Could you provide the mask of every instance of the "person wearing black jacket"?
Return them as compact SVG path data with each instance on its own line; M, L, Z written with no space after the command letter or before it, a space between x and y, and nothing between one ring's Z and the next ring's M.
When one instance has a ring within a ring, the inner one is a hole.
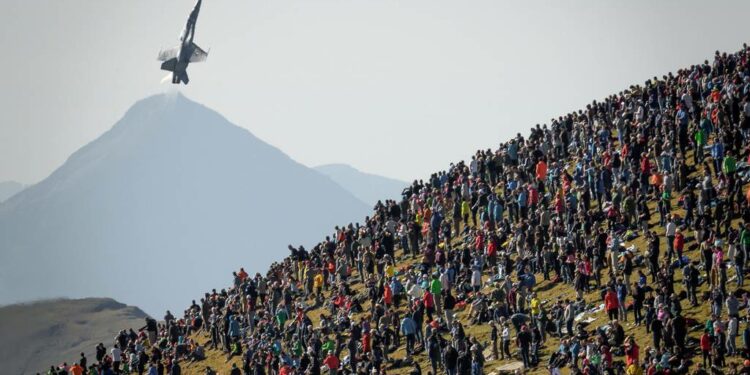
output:
M680 354L685 347L687 334L687 326L685 318L679 313L671 320L672 328L672 334L674 338L676 349L674 354Z
M698 269L694 266L694 262L690 262L683 270L683 279L687 290L687 294L692 306L698 306L697 297L697 288L699 284L699 273Z
M169 375L181 375L181 368L179 364L179 361L175 359L173 362L169 372Z
M443 353L443 363L446 370L447 375L457 375L457 366L459 354L457 350L449 343Z
M529 351L532 339L531 335L526 325L523 325L520 332L518 333L516 341L517 346L520 348L522 360L523 360L524 368L530 368L530 353Z
M97 362L102 362L103 359L106 354L106 347L102 344L104 343L99 343L96 347L96 358Z
M457 363L457 370L459 374L470 374L471 370L471 363L472 361L470 352L468 350L464 350L459 353Z
M654 347L658 351L661 347L662 331L663 326L662 321L658 319L653 319L650 323L650 330L651 330Z
M443 306L442 306L445 318L448 326L451 326L453 319L453 310L456 304L456 299L452 295L450 290L445 290L442 292L443 296Z
M633 283L631 290L633 301L634 320L636 327L640 325L643 319L642 310L643 306L643 302L645 298L645 293L642 286L637 283Z

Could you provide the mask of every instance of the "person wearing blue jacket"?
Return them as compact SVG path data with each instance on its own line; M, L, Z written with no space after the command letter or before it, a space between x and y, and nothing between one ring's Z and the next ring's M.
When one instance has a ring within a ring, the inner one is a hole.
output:
M229 336L233 339L240 337L240 326L238 321L237 320L235 315L231 315L229 319L229 327L228 332Z
M619 280L618 278L616 286L616 291L619 304L619 309L620 319L627 322L627 310L625 307L625 303L626 297L628 293L627 288L620 278Z
M520 213L520 217L523 219L527 219L528 205L528 197L527 190L525 189L520 189L518 193L517 200Z
M717 178L721 172L722 168L722 164L724 156L725 150L723 142L717 137L714 141L711 147L710 152L712 158L712 162L714 170L714 174Z
M416 323L408 313L402 320L400 324L400 328L401 332L406 338L406 348L408 355L413 354L415 341L415 337L417 329Z

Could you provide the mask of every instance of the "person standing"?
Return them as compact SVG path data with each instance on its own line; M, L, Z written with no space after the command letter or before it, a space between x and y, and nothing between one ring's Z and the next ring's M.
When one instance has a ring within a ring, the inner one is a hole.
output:
M643 319L642 313L643 303L645 297L645 293L643 287L638 283L633 283L631 289L632 293L633 303L634 321L636 326L640 326Z
M667 258L671 264L672 257L674 254L674 243L676 232L677 227L675 223L671 214L667 214L667 220L665 226L665 234L667 246Z
M619 307L619 301L616 293L613 287L609 287L604 297L605 307L608 316L610 321L617 319Z
M447 375L457 375L458 352L451 343L449 343L443 353L443 358L445 370Z
M503 323L501 336L502 340L502 344L501 359L511 359L510 346L510 330L507 323Z
M518 333L516 341L517 346L520 348L521 355L524 366L526 369L530 368L531 363L530 360L530 347L532 340L532 338L527 326L523 325L520 332Z
M498 358L499 360L498 345L498 340L499 336L497 327L494 321L490 323L491 327L491 332L490 336L492 343L492 347L493 359L497 360Z
M113 371L117 374L121 373L120 372L120 366L122 359L122 352L119 347L119 344L115 344L111 350L112 363Z
M337 374L340 363L339 358L334 355L333 351L329 350L326 357L323 362L324 365L328 367L329 373L331 375L335 375Z
M409 314L406 314L402 320L400 326L401 333L405 336L406 340L406 345L407 359L413 354L414 350L414 346L416 338L416 332L417 330L415 322Z

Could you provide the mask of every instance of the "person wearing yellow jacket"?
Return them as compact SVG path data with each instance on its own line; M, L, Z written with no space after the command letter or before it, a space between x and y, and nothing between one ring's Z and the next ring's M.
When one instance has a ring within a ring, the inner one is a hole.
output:
M464 225L468 225L468 220L470 216L471 218L471 208L469 203L467 200L463 200L461 204L461 215L463 218Z
M321 296L322 290L324 280L323 276L321 272L317 272L313 279L313 286L317 296Z

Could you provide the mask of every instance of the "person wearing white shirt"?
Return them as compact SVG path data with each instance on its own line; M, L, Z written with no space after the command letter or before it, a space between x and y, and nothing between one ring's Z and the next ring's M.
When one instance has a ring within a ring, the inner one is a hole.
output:
M674 222L671 214L667 214L667 222L665 228L665 234L667 242L668 253L668 257L670 260L674 252L674 241L676 230L676 225Z
M412 300L421 298L423 294L423 290L422 289L418 283L413 283L413 285L409 288L408 293L409 297L413 299Z
M118 345L116 345L111 349L111 353L113 364L113 369L115 373L119 373L120 371L120 367L122 351L119 349Z
M510 349L510 331L508 326L506 322L503 326L502 332L501 334L502 342L501 359L505 359L505 357L511 358Z
M482 278L481 269L478 267L474 267L471 278L471 284L475 292L479 291L481 287Z

